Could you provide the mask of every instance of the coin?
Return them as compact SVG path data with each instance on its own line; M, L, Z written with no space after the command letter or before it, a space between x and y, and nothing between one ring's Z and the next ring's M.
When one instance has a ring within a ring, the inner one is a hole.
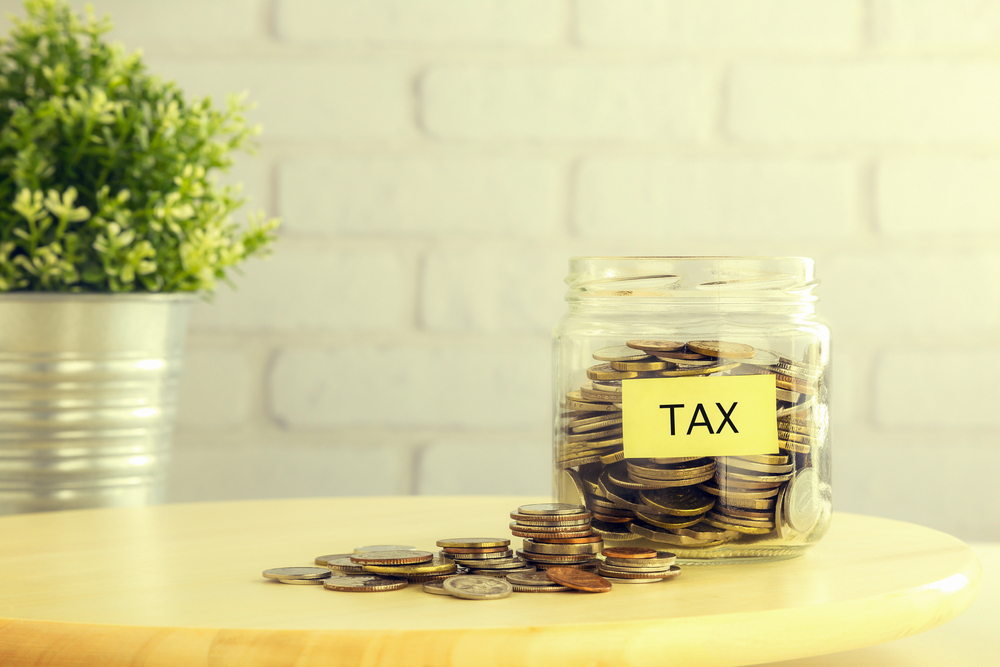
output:
M590 553L578 554L551 554L532 552L524 550L517 550L516 554L520 557L530 562L559 563L582 563L594 560L595 555Z
M561 555L590 554L596 554L600 552L602 544L600 542L572 544L549 544L537 542L529 538L523 541L523 550L527 552L534 553Z
M737 362L723 363L710 366L704 366L684 368L678 368L675 370L665 370L657 372L660 377L678 377L707 375L727 371L737 367L740 364Z
M536 543L559 544L583 544L598 543L602 541L602 538L598 535L589 535L591 536L572 538L536 536L532 538Z
M771 531L772 527L765 527L747 526L734 523L732 519L723 514L711 512L702 519L704 523L733 532L756 535L761 534L765 534Z
M690 527L672 530L675 534L701 540L713 540L730 539L736 537L731 530L708 524L703 521Z
M640 376L640 372L630 371L619 371L615 369L608 363L604 363L588 368L587 373L588 379L595 380L619 380L636 378Z
M533 593L550 593L567 592L573 590L568 587L556 585L549 586L529 585L512 584L512 589L514 592Z
M648 360L652 358L647 353L624 345L620 346L613 346L600 349L593 353L593 359L606 362L618 362Z
M660 340L631 340L626 342L626 346L648 353L661 352L671 352L683 349L685 345L683 342Z
M698 488L710 494L717 496L725 496L729 500L734 498L741 499L762 499L771 498L777 495L778 489L772 487L761 489L751 489L721 488L716 480L699 484Z
M603 549L600 553L607 557L621 558L630 560L637 559L645 559L656 558L658 552L652 549L635 547L614 547Z
M621 424L623 419L619 416L600 416L575 420L571 420L568 425L571 431L575 433L594 431Z
M784 505L784 515L789 525L795 530L801 533L805 533L815 525L823 511L819 496L819 479L815 468L806 468L797 473L791 482L789 483Z
M337 558L333 558L327 561L327 566L332 572L347 573L359 573L364 571L364 566L354 563L350 559L350 555L344 555L343 557Z
M510 557L513 552L509 549L480 553L474 553L456 554L448 552L442 549L442 554L446 557L459 561L474 561L476 562L506 558Z
M469 575L460 577L455 577L445 580L443 587L454 597L473 600L488 600L508 597L513 591L511 584L501 579L478 575Z
M610 364L613 369L621 371L661 371L666 370L670 366L669 362L650 357L650 360L634 361L611 361Z
M740 343L717 341L691 341L687 343L687 350L708 356L733 359L748 359L754 357L755 350L752 346Z
M714 540L699 539L670 532L658 529L648 524L640 522L635 522L630 527L631 532L656 542L660 542L677 546L709 546L721 544L735 537L735 530L733 535Z
M477 548L506 547L510 545L511 540L506 538L484 537L474 537L472 538L450 538L438 540L435 546L449 548Z
M589 513L585 506L560 503L547 503L545 504L536 504L520 506L511 516L515 514L536 517L536 520L549 521L553 521L567 519L572 519L589 516Z
M514 513L509 514L517 523L520 527L539 528L558 528L580 526L587 524L590 520L591 513L589 511L585 518L579 519L568 519L564 521L532 521L525 518L525 515L521 515Z
M422 586L423 591L430 594L450 596L451 594L445 590L443 586L445 579L435 579L435 580L424 582Z
M367 546L357 547L353 550L355 554L360 553L382 551L410 551L415 550L415 547L406 545L369 545Z
M349 558L351 554L330 554L316 557L314 561L316 565L321 566L328 566L328 561L333 560L345 558Z
M592 521L591 526L592 530L606 540L619 542L639 539L639 535L632 533L629 529L629 524L613 524L600 521Z
M364 565L364 571L376 574L381 574L389 576L399 576L429 574L437 574L450 573L456 570L455 562L449 559L439 558L435 558L428 562L403 565Z
M516 523L512 522L510 525L511 532L513 536L532 538L547 534L536 529L529 530L517 527ZM585 537L591 535L592 522L591 526L584 530L574 532L564 531L550 533L546 533L549 535L567 537Z
M324 587L329 590L345 592L375 592L395 590L406 588L409 582L404 579L385 577L374 575L345 575L332 576L324 582Z
M642 520L659 528L672 529L687 527L698 523L704 514L682 517L664 514L658 514L636 511L635 516Z
M677 488L642 491L638 492L640 497L650 508L660 514L667 514L679 516L690 516L707 512L715 503L714 496L694 486L686 486Z
M495 553L506 551L508 550L507 546L500 546L496 547L483 547L479 548L473 547L443 547L442 551L451 554L472 554Z
M609 592L612 587L611 583L599 575L571 568L558 568L548 568L545 572L549 578L557 584L581 591L595 593Z
M399 565L426 562L433 560L433 554L425 551L410 550L378 551L356 553L350 557L352 562L364 565Z
M647 568L666 568L676 563L676 553L665 551L656 551L656 556L650 558L632 559L628 559L618 558L614 556L605 556L603 563L624 567Z
M268 569L262 572L264 578L280 580L283 579L291 580L306 579L323 579L331 576L331 572L328 568L314 567L282 567Z

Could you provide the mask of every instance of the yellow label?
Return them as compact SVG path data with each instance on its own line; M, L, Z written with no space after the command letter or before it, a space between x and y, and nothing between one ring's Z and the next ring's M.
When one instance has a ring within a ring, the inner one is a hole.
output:
M778 453L777 423L775 412L775 378L771 375L749 375L743 376L691 377L627 379L623 381L623 426L625 458L650 458L696 456L721 456Z

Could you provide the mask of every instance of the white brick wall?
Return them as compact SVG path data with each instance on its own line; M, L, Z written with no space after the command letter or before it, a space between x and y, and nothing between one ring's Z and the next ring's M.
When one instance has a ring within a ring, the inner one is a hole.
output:
M683 64L652 66L564 65L432 66L420 82L421 118L430 135L441 139L516 140L634 140L651 139L698 140L708 138L715 113L717 92L710 67Z
M236 293L222 287L215 304L195 307L170 496L175 500L333 494L540 492L548 485L549 329L561 310L561 273L570 254L801 254L817 258L822 310L834 332L835 479L838 508L927 523L971 539L1000 539L996 495L985 497L1000 455L1000 426L991 407L1000 361L1000 1L988 0L214 0L168 3L95 0L98 13L111 10L127 48L144 48L150 68L198 95L247 90L264 130L259 158L240 161L233 178L245 181L254 206L284 217L283 239L271 261L249 265ZM478 484L466 472L476 466L491 471ZM0 0L0 10L15 11L18 3Z

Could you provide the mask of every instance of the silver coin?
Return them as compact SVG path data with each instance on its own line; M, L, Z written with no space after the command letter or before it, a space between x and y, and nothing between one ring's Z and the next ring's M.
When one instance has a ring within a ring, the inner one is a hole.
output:
M316 579L290 579L284 578L282 579L277 579L277 581L284 584L305 585L323 585L327 579L322 578Z
M520 585L541 586L553 586L557 585L548 576L544 571L536 571L529 573L511 573L506 576L507 581L512 584Z
M319 567L282 567L280 568L273 568L263 571L263 577L271 579L323 579L331 576L330 569Z
M329 590L352 592L372 592L404 589L410 583L405 579L372 575L357 575L345 574L332 576L324 582L324 587Z
M443 588L444 580L434 580L423 583L422 588L425 593L448 596L452 595Z
M327 566L332 572L349 573L359 573L363 572L363 565L355 563L350 560L350 555L346 555L336 558L332 558L327 561Z
M822 506L819 495L819 480L815 468L807 468L797 473L789 483L785 499L784 513L788 523L797 532L804 533L811 529L819 518L822 511Z
M353 554L331 554L327 555L316 557L314 561L316 565L321 566L328 566L328 561L343 558L348 558Z
M614 585L621 584L642 584L657 583L663 581L663 578L652 578L632 579L615 577L607 574L602 574L600 575L609 581Z
M595 360L608 362L615 361L633 361L654 360L647 352L639 350L623 345L619 346L612 346L600 349L594 352L592 356Z
M501 559L489 561L485 561L467 562L462 564L472 568L483 570L490 570L513 569L523 567L528 563L522 558L516 556L511 558Z
M585 507L578 505L574 505L563 503L543 503L539 504L531 504L518 507L517 513L529 515L560 515L581 513L587 511Z
M369 545L365 546L354 548L354 554L361 553L379 551L400 551L415 550L415 547L406 545Z
M464 599L481 600L499 599L510 596L513 591L511 584L502 579L479 575L468 575L461 577L456 577L445 580L444 587L452 596Z

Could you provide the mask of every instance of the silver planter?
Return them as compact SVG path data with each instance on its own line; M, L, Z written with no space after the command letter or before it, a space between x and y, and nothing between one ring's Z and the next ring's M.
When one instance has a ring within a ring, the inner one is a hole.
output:
M196 298L189 295L148 295L0 293L0 514L95 507L141 505L163 501L189 306Z

